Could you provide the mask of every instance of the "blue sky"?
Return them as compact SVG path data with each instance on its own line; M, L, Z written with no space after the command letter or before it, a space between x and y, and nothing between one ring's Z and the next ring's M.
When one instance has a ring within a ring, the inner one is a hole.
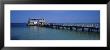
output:
M29 18L44 18L48 23L52 23L50 22L55 23L99 23L100 21L100 11L98 10L89 10L91 11L87 10L11 10L11 16L10 14L11 18L11 23L27 23L27 22Z

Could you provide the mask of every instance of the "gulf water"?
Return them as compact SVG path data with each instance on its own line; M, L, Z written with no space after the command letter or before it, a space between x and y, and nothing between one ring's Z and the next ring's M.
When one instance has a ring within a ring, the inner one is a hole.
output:
M26 23L11 23L11 40L100 40L100 33L94 32L87 32L75 31L60 29L55 29L43 27L31 26L27 26Z

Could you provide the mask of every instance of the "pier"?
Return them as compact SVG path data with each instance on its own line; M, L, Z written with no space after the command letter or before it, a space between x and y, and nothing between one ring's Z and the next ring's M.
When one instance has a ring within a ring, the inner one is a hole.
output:
M98 27L89 26L77 25L70 25L58 24L51 23L50 25L50 23L43 26L44 27L56 29L65 29L69 30L80 31L85 32L83 31L90 32L100 32L100 28Z
M94 26L93 24L89 25L85 24L74 24L70 25L68 24L54 23L46 23L44 19L30 19L28 22L28 26L36 26L49 28L56 29L61 29L72 30L76 31L89 32L100 32L100 27Z

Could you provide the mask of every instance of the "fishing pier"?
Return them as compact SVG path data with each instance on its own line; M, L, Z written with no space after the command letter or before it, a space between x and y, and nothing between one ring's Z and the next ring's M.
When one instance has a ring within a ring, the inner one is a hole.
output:
M100 32L100 27L99 27L96 25L90 24L92 25L84 24L73 24L69 25L71 24L67 24L55 23L46 23L44 19L29 19L28 24L28 26L36 26L49 28L56 29L63 29L70 30L79 31L86 32L84 31L89 32Z
M85 32L83 31L92 32L99 32L100 28L98 27L89 26L85 25L87 26L81 25L69 25L61 24L51 23L43 26L46 27L56 29L65 29L70 30L81 31Z

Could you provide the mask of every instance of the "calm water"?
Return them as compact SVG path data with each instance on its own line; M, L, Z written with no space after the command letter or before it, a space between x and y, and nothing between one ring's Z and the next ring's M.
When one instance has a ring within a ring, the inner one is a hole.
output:
M24 23L11 23L11 40L100 40L100 33L90 32L79 32L67 30L65 30L59 29L61 30L57 29L47 28L43 27L31 26L26 26L26 24Z

